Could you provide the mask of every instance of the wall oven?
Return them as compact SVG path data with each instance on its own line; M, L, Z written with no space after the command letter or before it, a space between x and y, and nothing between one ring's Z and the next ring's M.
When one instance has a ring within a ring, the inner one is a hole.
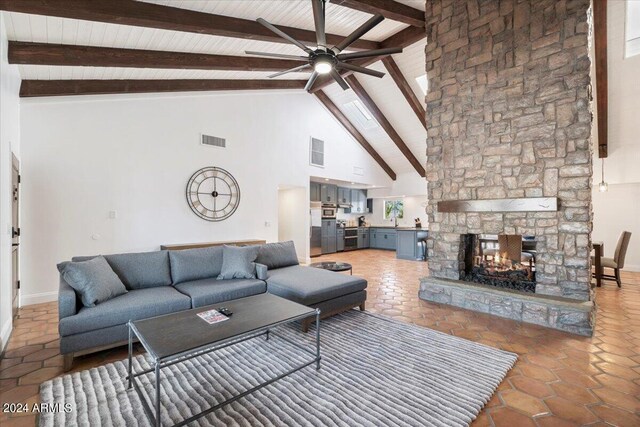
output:
M322 219L336 219L337 210L337 206L333 206L323 205L321 209L322 215Z
M345 241L344 248L345 251L357 249L358 247L358 228L345 228L344 237Z

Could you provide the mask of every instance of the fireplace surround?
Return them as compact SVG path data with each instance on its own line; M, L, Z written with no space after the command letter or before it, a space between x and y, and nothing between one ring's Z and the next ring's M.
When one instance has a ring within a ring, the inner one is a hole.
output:
M592 159L589 39L590 31L589 0L558 1L554 0L443 0L426 3L426 68L429 85L427 96L427 162L429 238L428 242L429 276L421 280L421 298L587 335L591 334L594 320L590 273L590 258L592 219L591 196ZM534 292L467 282L469 260L467 254L468 235L531 235L536 243Z

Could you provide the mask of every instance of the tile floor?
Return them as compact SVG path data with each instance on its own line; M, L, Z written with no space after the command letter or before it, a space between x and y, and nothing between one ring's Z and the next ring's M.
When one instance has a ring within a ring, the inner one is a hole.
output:
M392 251L364 250L320 258L351 262L354 266L354 274L365 277L369 281L367 310L517 353L519 360L475 422L473 426L554 426L595 425L640 426L640 273L623 273L623 289L608 281L597 293L598 318L594 338L582 337L460 309L422 301L417 298L420 277L427 273L427 264L422 262L396 260ZM22 308L4 357L0 362L0 402L38 402L38 384L62 373L62 357L58 354L57 311L55 302ZM120 348L76 359L73 372L125 358L127 350ZM32 414L0 415L0 424L4 427L35 424L36 418Z

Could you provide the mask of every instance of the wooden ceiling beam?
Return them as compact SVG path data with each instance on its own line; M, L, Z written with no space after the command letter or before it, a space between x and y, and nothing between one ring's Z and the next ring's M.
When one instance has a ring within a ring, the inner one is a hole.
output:
M382 59L382 61L385 67L397 86L416 115L418 119L425 129L427 130L425 109L399 68L397 64L390 55Z
M407 27L406 29L402 30L382 41L380 44L383 48L394 47L400 47L405 48L421 40L426 37L426 32L424 28L412 27ZM322 89L335 82L334 80L329 74L318 78L310 92L314 93ZM381 57L374 57L351 61L352 64L364 67L371 65L381 59ZM353 73L353 71L344 71L340 73L343 78L345 78Z
M186 9L130 0L0 0L0 10L38 15L53 16L65 18L168 30L263 41L289 44L289 43L255 21L200 12ZM311 46L316 46L316 34L312 31L277 25L280 29L296 39ZM381 48L379 42L361 39L353 43L350 48L360 50ZM326 35L328 45L335 45L342 41L345 36L330 34Z
M389 176L392 180L396 180L396 174L351 122L331 100L323 91L318 91L314 93L317 98L336 119L353 137L382 168Z
M10 41L8 47L8 59L10 64L17 64L67 66L121 67L144 68L217 70L240 71L279 71L289 69L306 63L300 61L242 56L215 55L190 53L99 47L22 42Z
M277 89L303 89L307 81L302 80L207 80L203 79L161 80L22 80L19 97L34 97L80 95L92 95L138 93L185 92L196 91L223 91Z
M608 80L607 57L607 0L593 1L594 34L595 48L596 97L597 107L598 143L598 158L604 158L608 157Z
M400 22L417 27L425 28L425 12L391 0L331 0L331 3L375 15L378 14L383 16L388 19Z
M414 155L406 144L367 92L354 75L350 75L346 80L351 88L380 125L420 176L424 177L426 176L424 167Z

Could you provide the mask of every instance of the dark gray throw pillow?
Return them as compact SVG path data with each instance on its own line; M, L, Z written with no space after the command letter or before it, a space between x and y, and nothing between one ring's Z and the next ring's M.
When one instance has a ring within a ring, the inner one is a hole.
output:
M76 291L80 294L83 305L87 307L93 307L98 304L120 295L127 293L127 289L103 256L99 256L86 261L76 262L63 262L57 266L64 280Z
M218 280L227 279L255 279L256 277L254 260L255 261L257 256L259 247L255 246L238 247L237 246L223 246L223 259L221 271L217 278Z
M265 244L260 246L256 262L267 266L269 270L289 266L298 265L299 263L293 240L292 241L278 242Z

